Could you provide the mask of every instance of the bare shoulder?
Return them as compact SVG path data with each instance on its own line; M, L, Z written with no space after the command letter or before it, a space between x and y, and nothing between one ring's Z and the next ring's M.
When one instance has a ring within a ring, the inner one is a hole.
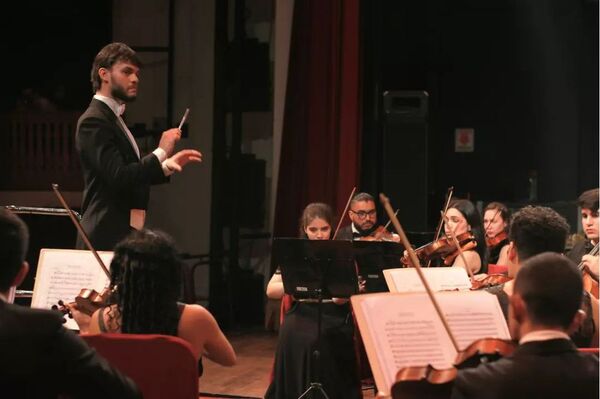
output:
M183 311L182 315L182 319L184 319L192 323L209 323L215 320L211 313L207 309L200 305L194 304L186 304Z

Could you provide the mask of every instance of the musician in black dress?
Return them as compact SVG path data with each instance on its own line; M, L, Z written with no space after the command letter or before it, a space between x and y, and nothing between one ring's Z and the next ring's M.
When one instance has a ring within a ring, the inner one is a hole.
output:
M508 234L508 226L510 215L508 208L503 204L499 202L491 202L485 207L483 219L486 242L489 252L488 264L508 265L508 249L509 245Z
M353 341L354 333L354 326L348 300L328 298L321 305L321 343L317 371L313 354L317 346L318 333L317 329L318 305L315 301L302 299L294 300L291 309L286 313L280 329L278 346L276 351L273 378L265 395L266 399L294 399L300 397L309 387L311 382L319 381L330 399L357 399L362 397ZM328 205L321 203L311 203L304 210L300 223L300 236L312 240L328 240L332 234L332 212ZM267 286L267 295L276 300L285 296L280 272L278 269Z

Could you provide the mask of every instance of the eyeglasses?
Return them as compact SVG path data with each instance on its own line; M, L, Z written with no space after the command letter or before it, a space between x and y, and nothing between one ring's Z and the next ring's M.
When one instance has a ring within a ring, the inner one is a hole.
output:
M350 210L350 212L354 213L360 219L364 219L367 217L375 216L376 214L376 210L374 209L367 211L361 211L355 212L357 211Z

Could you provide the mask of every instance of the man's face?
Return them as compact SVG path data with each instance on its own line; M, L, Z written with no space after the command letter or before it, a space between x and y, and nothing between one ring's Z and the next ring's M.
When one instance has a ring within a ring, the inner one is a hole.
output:
M594 241L594 244L598 242L599 235L599 231L598 212L595 212L590 209L584 208L581 210L582 226L584 231L588 239Z
M137 94L137 89L139 81L139 77L140 69L136 66L128 62L117 62L108 70L107 77L112 97L125 103L135 101Z
M374 226L377 221L377 217L375 205L374 201L358 201L351 204L351 208L349 211L349 216L354 225L357 229L361 231L365 231L370 229Z

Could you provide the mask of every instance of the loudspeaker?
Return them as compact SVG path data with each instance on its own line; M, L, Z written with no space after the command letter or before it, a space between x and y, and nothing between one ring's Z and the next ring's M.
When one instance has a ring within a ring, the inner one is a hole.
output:
M404 230L415 232L423 232L428 230L428 191L429 187L428 166L428 93L424 91L385 91L383 95L384 112L381 175L382 190L390 199L393 205L399 209L398 216Z

